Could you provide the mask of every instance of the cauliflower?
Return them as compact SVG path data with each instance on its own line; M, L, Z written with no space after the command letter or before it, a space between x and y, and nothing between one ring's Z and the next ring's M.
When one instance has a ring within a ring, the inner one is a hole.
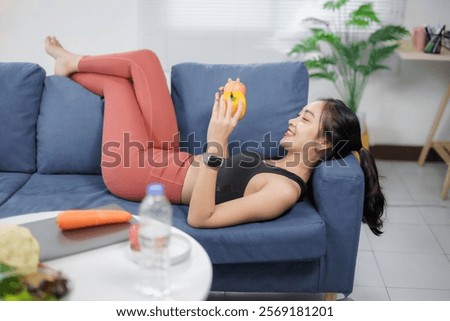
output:
M0 226L0 262L5 264L15 269L19 274L26 274L36 272L39 264L40 248L39 244L33 236L28 228L17 226L4 226Z

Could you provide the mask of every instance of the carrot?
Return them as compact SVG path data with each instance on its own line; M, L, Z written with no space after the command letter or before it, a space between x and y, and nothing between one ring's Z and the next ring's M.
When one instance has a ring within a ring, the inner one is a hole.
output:
M121 210L69 210L60 213L57 217L56 221L58 226L63 230L69 230L81 228L86 227L110 224L117 223L122 223L127 222L133 218L131 214L125 211Z

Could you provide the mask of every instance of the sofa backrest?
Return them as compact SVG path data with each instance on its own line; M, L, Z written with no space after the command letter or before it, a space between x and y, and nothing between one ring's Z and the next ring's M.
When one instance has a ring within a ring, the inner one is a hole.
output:
M45 81L37 127L37 171L42 174L59 174L63 173L92 174L100 174L103 119L103 100L99 97L66 77L54 76L48 76Z
M100 174L103 119L103 100L66 77L53 76L45 77L45 71L35 63L0 63L0 155L0 171L9 171L48 174L74 173L81 174ZM274 157L281 153L278 144L288 126L288 120L296 115L307 102L308 88L308 76L305 66L300 62L282 62L278 63L235 65L214 65L190 63L175 65L172 69L172 96L176 110L182 148L196 154L202 152L206 142L206 134L215 92L230 78L239 78L247 85L247 114L230 137L232 152L247 150L257 151L268 157Z
M309 77L303 62L281 62L275 63L235 65L184 63L173 66L171 74L171 92L176 111L180 133L180 146L185 150L195 154L204 152L207 130L214 100L214 94L220 86L224 86L228 78L234 79L239 78L247 87L246 99L247 103L246 115L240 122L230 137L230 148L232 153L248 150L259 152L267 157L279 156L282 152L278 146L280 140L288 128L288 120L296 116L307 103Z
M0 63L0 171L5 172L17 172L32 173L36 171L36 124L38 116L45 75L45 71L38 65L30 63Z

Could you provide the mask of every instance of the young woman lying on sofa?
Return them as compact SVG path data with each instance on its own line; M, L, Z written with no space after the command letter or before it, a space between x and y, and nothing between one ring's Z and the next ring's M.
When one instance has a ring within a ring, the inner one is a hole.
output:
M278 217L304 197L306 184L316 164L324 159L341 158L353 152L359 160L365 176L365 195L363 219L375 234L381 234L382 222L385 200L379 184L377 168L372 155L362 147L359 122L355 114L341 100L325 99L311 103L304 107L296 118L288 120L286 132L280 143L287 153L282 159L270 160L253 155L240 154L228 157L227 145L229 136L237 125L242 109L242 102L233 116L231 110L231 100L225 101L216 92L207 134L207 145L206 154L194 156L179 150L178 129L174 108L161 65L155 54L148 50L98 56L83 56L74 54L64 49L55 37L46 37L45 44L47 53L55 59L55 75L67 76L97 95L104 96L105 102L103 145L113 142L119 144L127 137L133 142L139 142L141 147L130 149L119 164L108 166L111 162L110 155L102 152L102 175L107 188L118 197L138 201L144 197L146 185L152 182L164 183L167 197L174 203L189 204L188 222L192 227L203 228L224 227L248 222L268 220Z

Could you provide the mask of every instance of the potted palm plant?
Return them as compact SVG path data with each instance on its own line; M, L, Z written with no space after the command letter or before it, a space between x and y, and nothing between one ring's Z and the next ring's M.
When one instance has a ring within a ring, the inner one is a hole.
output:
M324 10L329 10L333 11L334 22L327 21L316 18L308 18L304 20L314 24L309 37L303 39L292 48L289 55L299 55L304 62L312 79L325 79L333 82L342 99L350 109L356 112L358 108L369 77L375 72L382 69L389 69L387 65L382 64L385 59L392 55L399 45L397 41L409 33L403 26L390 24L384 26L374 11L371 3L362 4L356 9L352 11L345 18L346 5L349 0L339 0L335 1L326 1L323 6Z

